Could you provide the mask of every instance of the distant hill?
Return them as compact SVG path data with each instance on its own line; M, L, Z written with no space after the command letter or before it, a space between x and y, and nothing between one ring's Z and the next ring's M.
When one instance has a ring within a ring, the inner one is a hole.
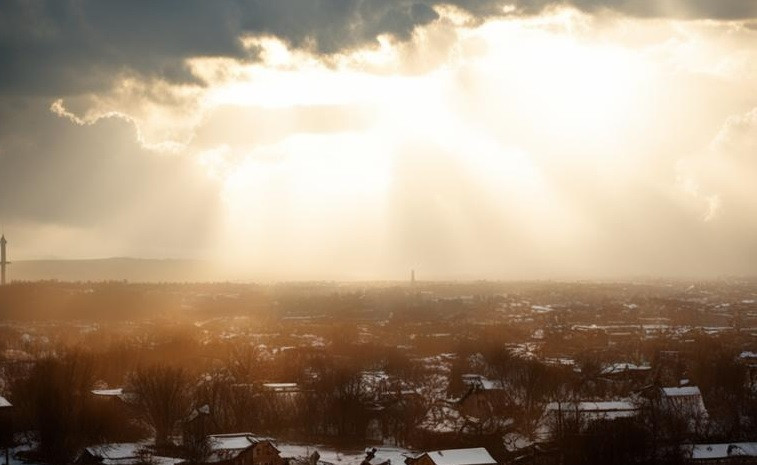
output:
M38 260L14 261L8 268L8 280L15 281L57 280L64 281L90 281L127 280L133 282L191 282L212 280L212 274L209 263L199 260L165 259L113 258L104 259L66 260Z

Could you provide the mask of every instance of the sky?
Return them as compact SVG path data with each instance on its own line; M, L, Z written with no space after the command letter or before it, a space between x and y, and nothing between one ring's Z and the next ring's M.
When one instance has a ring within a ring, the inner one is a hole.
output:
M405 279L414 268L419 279L611 279L636 276L695 277L757 274L757 0L298 0L3 0L0 4L0 217L12 260L103 257L184 258L207 260L229 277L248 279Z

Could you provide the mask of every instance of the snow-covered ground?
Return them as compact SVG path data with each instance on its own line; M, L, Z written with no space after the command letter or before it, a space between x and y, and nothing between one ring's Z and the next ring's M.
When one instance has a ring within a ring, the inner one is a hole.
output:
M337 465L358 465L362 462L366 455L365 450L350 449L342 450L320 445L308 445L281 443L277 443L277 447L280 452L282 457L308 457L316 450L320 456L320 461L327 462ZM387 446L376 446L377 451L376 456L384 457L390 460L392 465L403 465L407 454L413 454L408 450L400 448Z
M33 462L25 461L20 458L16 456L17 453L30 451L34 448L34 444L23 444L10 449L9 454L9 465L43 465L38 462ZM0 463L5 463L5 450L0 448Z

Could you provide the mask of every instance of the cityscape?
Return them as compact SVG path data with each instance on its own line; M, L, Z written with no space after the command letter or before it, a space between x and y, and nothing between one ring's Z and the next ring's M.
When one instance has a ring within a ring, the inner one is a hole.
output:
M757 0L0 0L0 465L757 465Z
M749 280L601 282L428 282L410 279L393 283L189 284L108 282L80 283L49 281L16 283L0 288L2 322L3 418L23 432L8 444L14 460L33 463L47 455L78 463L321 463L325 464L422 462L474 464L593 463L743 463L753 456L757 428L755 384L757 361L757 283Z

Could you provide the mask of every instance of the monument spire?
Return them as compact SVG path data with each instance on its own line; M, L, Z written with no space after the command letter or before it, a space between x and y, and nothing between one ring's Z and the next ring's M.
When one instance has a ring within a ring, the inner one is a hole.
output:
M6 285L6 265L11 264L7 260L6 251L6 247L7 241L3 233L0 237L0 285Z

